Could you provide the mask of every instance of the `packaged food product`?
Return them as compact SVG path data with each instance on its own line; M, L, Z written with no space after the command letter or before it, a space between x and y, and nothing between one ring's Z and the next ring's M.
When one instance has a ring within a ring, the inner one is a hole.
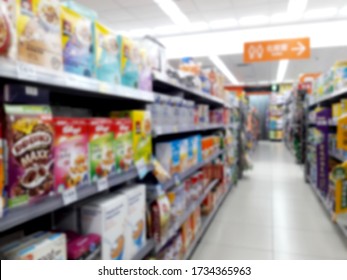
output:
M161 196L151 205L151 218L152 224L151 232L152 230L152 235L157 242L160 243L164 240L168 233L170 226L170 203L168 198L165 194Z
M84 183L88 182L89 175L88 172L88 125L87 121L83 119L61 118L54 118L55 137L54 154L55 163L54 168L55 190L61 192L67 189L77 187Z
M95 51L94 56L95 54L94 64L95 62L95 70L96 78L102 81L107 82L113 84L120 84L121 80L120 71L120 53L121 43L119 39L112 31L100 23L99 22L95 22L93 30Z
M202 140L201 135L195 135L197 136L193 136L193 161L195 164L200 163L203 161L202 148Z
M141 42L141 45L146 49L148 58L150 62L152 72L153 71L157 71L162 73L166 73L166 61L167 63L166 55L166 51L164 46L158 41L154 38L146 36Z
M81 208L81 225L83 234L87 234L92 233L100 235L101 239L101 260L119 260L124 259L125 247L125 243L126 235L125 237L126 218L128 214L127 205L127 198L124 194L116 193L118 194L105 196L90 202Z
M18 57L21 61L42 66L49 69L60 71L63 69L61 33L61 14L59 1L53 0L16 0L16 4L17 16L16 20L17 24L18 50Z
M99 235L95 234L89 234L85 235L78 235L68 241L67 246L67 251L68 259L71 260L83 260L87 259L100 248L101 243L101 239Z
M114 128L115 138L115 149L117 169L118 172L126 171L127 170L134 165L133 139L132 120L129 118L117 118L114 120L115 130Z
M104 118L94 118L89 121L89 165L90 177L91 181L95 181L99 179L107 176L111 173L116 171L116 159L114 151L114 121L110 119Z
M147 91L152 91L153 89L153 85L151 63L150 58L148 55L147 49L141 46L140 51L139 72L139 80L138 85L139 89Z
M127 87L137 88L139 83L139 68L140 54L139 47L137 43L131 39L124 36L119 36L119 40L121 40L121 77L122 85L129 86Z
M342 62L337 62L334 66L334 86L335 90L338 90L343 88L347 86L347 61L340 61Z
M63 55L64 71L88 77L92 77L93 73L93 54L92 25L92 21L86 17L69 8L62 6L61 9L61 16L62 18L61 23Z
M155 151L156 157L160 163L169 174L172 175L177 174L183 171L181 164L181 156L180 152L181 146L181 140L173 140L175 141L166 142L162 142L156 143L155 147Z
M145 185L138 185L127 188L122 192L127 197L128 208L128 212L125 230L125 259L132 259L135 255L146 243L146 217L145 213L146 203L146 189Z
M12 59L16 59L17 51L17 45L15 25L15 1L11 0L2 0L0 3L0 57L3 57Z
M31 106L25 105L21 106L11 105L5 105L6 121L6 137L8 148L7 180L6 191L8 199L8 206L12 207L29 202L34 202L39 198L53 192L54 179L53 178L53 146L54 132L50 108L46 106Z

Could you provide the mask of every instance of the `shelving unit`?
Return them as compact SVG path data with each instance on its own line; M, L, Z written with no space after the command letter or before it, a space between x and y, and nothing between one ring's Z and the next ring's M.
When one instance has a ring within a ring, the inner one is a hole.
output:
M347 88L342 88L330 94L323 96L318 99L311 102L305 107L310 108L320 105L321 105L325 103L329 103L344 96L347 92Z
M153 136L155 137L168 135L190 133L204 131L210 131L220 129L222 129L226 126L223 124L207 124L205 125L185 126L184 125L180 126L160 127L158 126L153 129Z

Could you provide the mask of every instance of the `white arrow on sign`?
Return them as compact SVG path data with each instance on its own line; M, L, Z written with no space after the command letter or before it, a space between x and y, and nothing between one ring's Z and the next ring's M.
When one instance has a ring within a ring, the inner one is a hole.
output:
M297 52L297 56L301 56L306 50L306 49L305 45L300 42L297 42L297 47L293 48L292 47L292 51L293 51Z

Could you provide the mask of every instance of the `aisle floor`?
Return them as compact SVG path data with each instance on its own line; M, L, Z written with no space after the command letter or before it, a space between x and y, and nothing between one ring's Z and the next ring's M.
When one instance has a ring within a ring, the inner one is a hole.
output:
M254 169L245 173L245 178L238 182L238 186L231 191L195 252L192 259L213 259L217 260L222 259L256 260L277 259L347 259L347 244L338 229L331 221L309 185L304 182L303 168L295 163L293 157L286 148L283 143L261 142L252 158L254 162Z

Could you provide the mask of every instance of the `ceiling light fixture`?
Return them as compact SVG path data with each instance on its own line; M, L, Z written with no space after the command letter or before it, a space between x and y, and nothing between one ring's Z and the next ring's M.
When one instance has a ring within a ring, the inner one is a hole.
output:
M239 24L243 26L248 26L257 25L268 24L270 20L269 17L263 15L260 15L256 16L252 16L244 17L239 20Z
M308 0L290 0L288 4L287 11L289 14L294 15L299 15L303 14L303 13L306 9Z
M189 22L190 22L188 18L180 9L174 1L170 0L153 0L161 9L166 15L170 17L174 24L182 26L182 25L189 24Z
M289 62L289 60L281 60L279 63L277 75L277 83L281 83L284 79L288 66Z
M306 18L304 19L314 19L327 18L335 16L338 12L339 11L335 8L331 7L332 8L328 8L311 10L305 13L304 17Z
M235 85L239 85L239 82L226 66L222 60L217 56L216 55L212 55L208 57L215 65L228 79L231 83Z
M237 20L232 18L230 19L226 19L213 21L209 22L209 24L210 28L215 29L227 28L232 27L236 27L238 24Z

